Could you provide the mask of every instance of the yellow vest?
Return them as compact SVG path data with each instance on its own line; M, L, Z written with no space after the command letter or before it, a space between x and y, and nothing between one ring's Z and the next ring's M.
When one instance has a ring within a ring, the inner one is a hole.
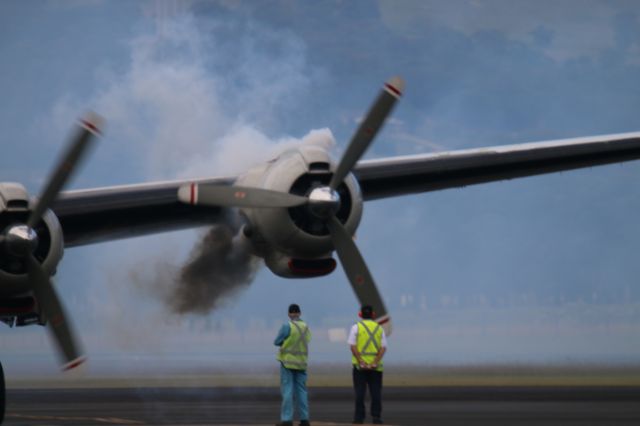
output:
M378 353L382 347L382 338L383 328L376 322L369 319L364 319L357 324L358 329L356 339L356 348L365 363L370 364L374 361ZM375 371L383 371L383 364L381 359ZM358 361L356 357L352 355L352 363L358 367Z
M308 347L308 343L311 337L309 328L302 320L289 321L290 329L290 333L281 346L276 360L281 361L285 368L296 370L307 370Z

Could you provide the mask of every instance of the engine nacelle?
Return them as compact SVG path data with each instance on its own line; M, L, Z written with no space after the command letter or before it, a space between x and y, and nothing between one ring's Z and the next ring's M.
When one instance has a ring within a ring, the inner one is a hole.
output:
M59 221L52 211L47 210L43 216L41 222L36 225L34 229L38 237L38 244L33 254L42 265L46 273L53 275L62 256L64 247L62 230ZM34 205L29 199L27 192L21 184L13 183L0 183L0 233L12 226L26 223ZM3 250L0 254L0 297L11 297L21 295L29 292L27 285L28 281L25 265L23 260L10 254Z
M289 260L294 259L298 261L324 259L326 270L334 247L331 241L325 220L316 217L308 205L286 209L279 208L241 209L242 214L248 219L249 225L244 234L251 240L256 255L264 258L269 268L275 273L282 276L301 276L289 274ZM308 144L284 153L274 160L251 170L236 181L236 185L262 188L305 196L309 195L314 188L328 186L335 168L325 148L317 145ZM359 186L353 175L349 174L337 189L340 199L340 206L336 215L350 234L354 233L361 219L363 202Z

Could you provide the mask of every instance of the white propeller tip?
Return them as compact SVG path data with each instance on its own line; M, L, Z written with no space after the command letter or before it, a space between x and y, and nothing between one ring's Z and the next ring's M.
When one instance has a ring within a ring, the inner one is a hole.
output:
M88 111L80 121L82 127L96 135L101 135L102 128L104 124L104 120L101 116L96 113L92 111Z
M198 185L194 183L189 184L181 186L178 190L178 200L184 203L193 205L197 204L198 200Z
M69 362L63 365L62 368L63 371L69 371L81 365L86 361L86 357L84 356L80 356Z
M385 90L395 97L397 98L401 97L404 90L404 80L398 76L394 76L388 80L385 84Z

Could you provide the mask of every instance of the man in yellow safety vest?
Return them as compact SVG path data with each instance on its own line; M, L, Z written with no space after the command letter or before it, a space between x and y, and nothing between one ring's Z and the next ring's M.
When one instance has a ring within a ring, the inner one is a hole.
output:
M363 319L352 326L348 339L352 355L352 362L353 366L352 375L356 401L355 406L354 424L363 424L365 416L365 406L364 402L367 386L371 395L371 415L373 424L382 424L381 414L382 410L381 397L383 369L382 359L386 351L387 343L384 331L380 325L374 321L375 313L370 305L365 305L361 308L359 316Z
M288 309L288 313L290 321L282 326L274 342L275 346L280 346L277 358L281 365L280 376L282 401L281 410L281 422L276 426L293 426L293 402L295 394L300 421L299 426L310 426L309 420L308 399L306 386L307 372L308 344L311 338L311 333L305 322L300 319L301 312L298 304L291 304Z

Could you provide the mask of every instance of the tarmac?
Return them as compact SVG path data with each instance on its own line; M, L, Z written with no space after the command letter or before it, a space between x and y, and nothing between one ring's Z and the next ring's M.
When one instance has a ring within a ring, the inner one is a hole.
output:
M8 388L5 425L38 425L42 426L67 425L172 425L176 426L209 425L274 425L278 420L280 398L278 388L272 387L164 387L90 388ZM383 417L387 425L444 425L449 426L466 425L640 425L640 386L414 386L410 387L386 386L383 393ZM311 424L317 426L336 426L349 425L353 412L353 394L349 386L326 387L309 387Z

